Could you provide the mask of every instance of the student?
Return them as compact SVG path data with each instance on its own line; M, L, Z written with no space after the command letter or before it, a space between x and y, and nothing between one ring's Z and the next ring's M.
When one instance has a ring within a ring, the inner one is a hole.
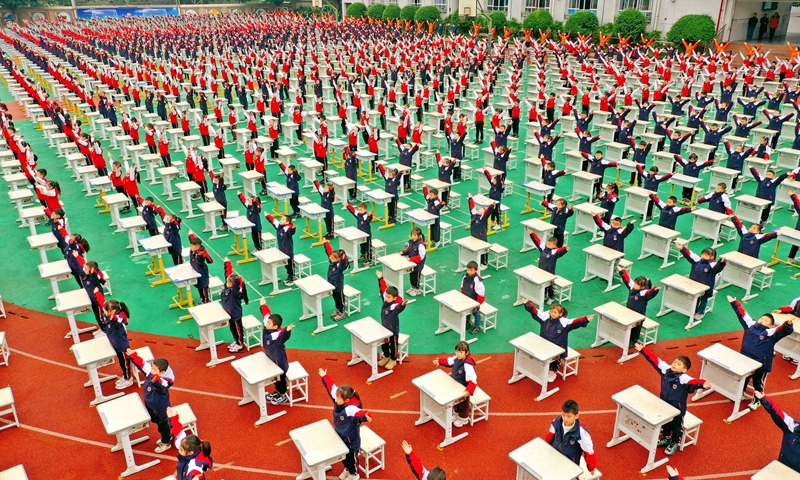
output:
M399 158L398 163L409 168L409 172L412 167L413 158L419 149L419 144L400 144L398 139ZM411 190L411 179L410 175L404 175L402 171L398 174L396 170L394 176L397 177L397 183L399 186L400 178L405 176L405 189ZM378 167L385 178L386 176L386 172L382 165L378 163ZM389 192L388 182L386 191Z
M91 302L91 306L96 320L101 329L103 328L100 312L100 306L99 299L103 297L96 294L103 292L103 286L106 282L105 275L99 268L97 262L93 261L86 261L83 266L83 273L80 278L81 284L88 295Z
M360 253L359 262L363 262L367 265L372 264L371 224L374 217L372 212L368 211L368 207L367 204L362 202L358 205L357 210L349 203L345 204L347 209L357 220L357 229L369 235L365 242L361 243L360 248Z
M800 473L800 423L780 409L774 401L768 397L762 392L756 391L754 394L755 398L761 403L776 425L780 428L783 433L780 452L779 451L778 461L795 471Z
M404 174L397 169L393 169L387 172L385 168L382 164L378 164L378 167L385 181L385 191L393 196L388 205L388 221L390 225L396 223L396 210L399 197L398 188Z
M295 280L294 267L293 235L296 233L296 227L291 221L291 217L287 215L282 215L279 221L271 215L267 213L266 218L271 225L276 229L278 245L279 250L289 257L288 261L285 267L287 272L287 277L284 281L285 286L292 286Z
M724 182L717 184L717 185L711 195L705 195L696 201L699 204L709 202L709 210L728 215L733 215L732 205L726 192L727 186Z
M588 152L582 153L582 155L585 159L584 165L588 164L588 173L594 174L600 176L600 181L594 183L594 195L597 196L601 191L601 184L605 174L605 169L612 167L617 167L618 163L616 162L609 162L604 159L602 151L599 150L595 152L594 157L590 156Z
M122 169L122 163L118 161L114 161L112 164L112 170L109 174L109 178L111 181L113 186L117 193L125 194L124 187L124 183L123 179L124 173Z
M175 446L179 453L177 463L176 480L206 480L205 472L212 469L214 464L211 454L211 445L208 441L204 441L195 435L186 435L178 416L178 412L170 407L167 407L167 413L170 423Z
M556 378L556 373L562 360L566 358L568 350L568 338L569 332L575 329L588 326L589 322L593 321L594 315L585 316L574 319L567 319L568 310L560 304L556 303L552 305L548 311L539 311L532 302L528 301L524 304L525 310L530 313L531 317L541 325L540 336L545 339L561 347L564 351L559 360L552 362L549 367L548 381L553 382Z
M542 183L549 186L553 187L553 190L548 193L546 200L547 202L551 202L555 190L557 179L569 173L568 169L556 170L556 166L554 162L546 160L544 156L540 156L544 168L542 176Z
M588 431L579 421L579 404L573 400L569 399L564 401L561 408L562 414L552 421L545 441L575 464L580 465L581 456L585 457L588 473L594 473L597 466L597 461L594 451L593 443Z
M142 200L140 196L137 199L141 206L141 216L146 224L146 228L148 231L150 236L152 237L158 234L158 226L156 222L156 215L162 218L165 216L165 212L162 207L155 205L153 198L149 196Z
M348 203L354 203L356 199L358 180L358 166L359 162L355 150L351 150L349 147L345 147L344 164L346 178L355 182L349 190L349 194Z
M538 263L539 268L545 271L555 275L557 260L566 254L569 250L568 246L559 247L557 237L549 237L546 242L539 238L535 232L529 230L529 234L534 244L540 252ZM553 304L555 300L554 290L552 286L548 286L545 292L546 298L546 303L549 305Z
M215 201L224 207L221 215L222 223L219 230L226 231L228 230L225 220L227 217L227 198L226 194L227 186L225 183L224 172L215 175L213 171L209 172L212 182L212 189Z
M485 208L476 206L471 193L470 192L468 205L471 214L470 229L471 236L486 242L488 233L488 220L495 206L494 203ZM488 264L488 253L481 256L481 264L485 266Z
M797 254L800 249L797 245L792 245L787 260L788 264L794 264L795 260ZM800 196L796 193L791 193L790 196L795 212L800 212ZM799 216L797 222L794 228L800 231L800 218Z
M442 357L433 361L434 366L440 366L451 368L451 377L466 388L467 397L453 405L453 411L459 415L453 422L453 426L458 427L462 427L469 423L470 402L469 397L473 395L477 386L477 375L475 367L475 363L470 354L469 344L465 341L459 341L455 347L455 355L450 357Z
M608 248L622 252L624 252L624 239L633 231L635 220L631 220L624 228L622 225L622 219L619 217L614 217L611 221L610 225L603 220L599 215L595 214L593 218L597 226L604 231L604 236L603 245Z
M745 381L745 388L742 394L743 400L746 396L747 384L752 381L754 391L763 393L766 379L772 368L775 351L775 344L785 337L793 334L793 322L791 317L781 325L775 325L775 319L771 313L764 313L756 322L746 311L738 300L730 295L726 298L731 305L740 323L744 329L744 333L740 350L742 354L760 363L760 367L753 372ZM752 411L760 406L758 400L754 395L749 406Z
M673 155L676 161L683 166L683 174L690 177L699 178L699 175L704 168L711 166L715 162L712 160L708 160L702 163L698 163L698 156L693 152L689 157L688 161L684 159L679 155ZM684 202L689 202L694 191L692 187L683 187L682 194L682 198Z
M53 235L56 238L58 247L62 251L62 255L66 255L67 241L69 235L66 228L66 222L65 213L62 208L58 208L52 211L46 210L44 211L50 218L50 224Z
M407 242L406 248L399 253L403 256L407 256L415 265L414 269L409 273L409 277L411 288L405 292L410 296L417 296L423 294L420 288L420 276L425 264L426 256L426 244L424 236L420 228L416 227L411 230L410 238Z
M650 279L644 276L640 276L633 280L625 269L620 269L620 274L623 284L629 291L626 307L629 309L646 316L647 303L658 295L660 289L658 286L653 287ZM631 332L630 339L629 348L634 348L640 336L642 328L642 323L633 327Z
M728 158L725 167L729 169L737 170L741 176L744 166L745 160L750 156L755 153L756 149L751 147L745 151L743 145L737 145L732 151L730 142L726 140L724 143ZM733 179L732 188L735 189L738 181L738 177Z
M90 251L89 242L79 234L73 233L68 237L65 252L65 257L72 274L79 287L83 287L82 279L84 272L84 266L86 262L84 255Z
M226 257L224 260L224 272L226 281L220 296L220 303L227 314L231 317L229 325L233 337L233 341L228 347L228 351L232 353L237 353L242 351L244 347L243 344L244 335L242 323L242 299L247 305L249 301L245 282L243 278L233 272L232 262Z
M460 290L461 293L475 301L479 304L471 313L467 315L467 329L469 329L471 334L477 334L481 329L481 317L480 306L484 303L486 291L483 281L478 272L478 264L474 261L469 261L466 267L466 272L462 280Z
M566 225L568 218L574 215L574 211L572 207L570 207L564 198L559 198L555 204L543 199L541 204L550 211L551 217L551 223L556 227L553 232L553 236L556 238L558 247L563 246L566 229Z
M776 191L778 186L790 175L784 172L776 178L775 171L770 168L763 177L756 168L751 167L750 171L758 184L756 193L756 197L762 199L772 202L766 206L762 212L762 223L766 223L772 207L775 203L776 199Z
M493 168L502 172L502 175L505 176L506 174L507 165L512 149L509 147L502 145L498 146L495 141L491 142L491 146L494 157L493 164Z
M123 178L123 186L126 194L129 198L131 203L134 208L138 208L139 206L137 198L140 196L138 185L139 176L137 170L136 164L131 165L129 169L126 162L126 172ZM127 206L122 209L120 213L128 213L131 211L130 206Z
M334 223L333 203L335 202L335 194L333 185L327 182L323 188L318 180L314 180L315 188L320 195L320 203L323 208L328 209L325 218L326 232L325 239L333 239Z
M195 236L193 231L189 230L190 246L190 266L200 275L195 285L200 295L200 304L209 303L210 299L208 290L209 280L209 275L208 264L214 262L203 245L201 239Z
M257 195L246 199L244 195L241 191L238 195L241 202L246 208L246 218L254 225L251 230L251 236L253 243L253 252L256 252L262 249L262 241L261 236L262 228L260 212L261 214L261 204L260 199Z
M679 216L689 213L695 210L695 207L677 207L677 197L673 196L669 196L666 203L660 200L655 194L651 193L649 196L653 203L658 207L661 212L658 222L659 226L673 230L676 230L676 223Z
M710 288L700 296L694 316L696 320L702 319L705 314L705 310L709 299L714 296L715 292L716 277L726 266L724 257L717 262L716 259L716 250L712 248L707 248L703 249L700 256L697 255L676 240L675 244L679 249L681 253L691 264L690 279L708 286Z
M634 149L633 160L636 164L637 169L643 168L646 163L646 159L651 149L653 144L642 141L637 145L633 139L629 139ZM635 181L639 187L642 183L642 176L637 176L636 172L631 172L629 184L633 186Z
M335 304L336 309L331 316L335 321L339 321L343 319L345 315L344 306L344 296L343 292L344 284L344 273L350 266L349 260L344 250L333 250L327 238L324 243L326 253L328 257L329 261L327 276L327 280L334 288L332 294Z
M387 285L380 270L376 270L376 275L378 279L380 293L383 301L381 309L381 322L383 327L391 331L393 335L381 346L383 358L377 364L389 370L393 369L397 363L397 352L399 336L399 314L403 312L408 303L408 301L401 298L396 287Z
M458 161L448 157L442 158L440 153L437 151L436 156L438 168L438 179L443 182L449 185L452 184L452 174L455 166ZM441 196L442 201L446 206L448 202L450 188L449 188L442 191Z
M127 348L126 354L137 368L145 375L142 393L151 421L157 425L161 438L157 442L155 452L161 453L169 449L171 445L172 437L168 412L171 406L169 388L174 384L175 375L167 360L163 358L158 358L151 362L145 362L133 349ZM180 432L184 431L179 423Z
M690 377L686 373L691 367L691 362L688 357L680 355L675 358L671 365L662 360L640 342L636 342L635 347L642 355L656 370L661 378L660 399L681 411L672 420L662 426L661 431L661 438L657 445L665 448L665 455L670 456L676 454L683 432L683 419L686 413L688 395L702 389L708 389L712 387L707 381Z
M436 247L440 240L440 219L441 211L445 206L444 202L439 199L438 194L438 190L434 188L428 189L429 188L423 184L423 193L426 204L426 211L431 214L437 217L433 224L430 225L430 238L429 240L432 248Z
M261 183L262 189L259 193L261 195L268 195L267 186L267 180L266 165L267 161L266 157L266 153L262 147L258 147L255 152L253 158L253 167L255 171L261 175L259 182Z
M281 315L272 313L265 298L262 298L260 302L260 309L262 316L264 327L262 334L262 345L268 358L283 370L283 372L275 383L275 392L267 395L268 400L274 405L280 405L288 401L286 372L288 371L289 365L285 347L285 343L290 339L294 324L291 324L286 327L282 327L282 319Z
M333 419L334 427L340 438L348 448L348 452L343 462L345 471L338 477L343 480L358 480L356 457L360 448L360 427L362 423L370 422L372 419L368 411L364 410L360 397L356 391L349 385L337 386L332 378L327 374L327 370L320 368L318 372L322 380L324 386L334 403Z
M164 222L164 230L163 234L166 240L170 245L168 252L171 256L173 261L173 265L178 265L183 263L182 248L182 242L180 237L181 219L174 214L166 215Z
M618 186L613 182L606 184L605 192L601 194L597 193L597 199L600 200L600 207L606 210L603 220L607 223L611 221L617 203L619 198Z
M116 353L122 372L122 376L116 381L115 388L118 390L123 390L133 385L133 380L130 369L129 359L126 353L130 349L130 344L126 328L130 315L130 311L125 303L114 300L105 301L102 291L94 293L98 303L102 302L103 308L101 316L102 322L101 329L105 334Z
M402 443L402 448L406 455L406 459L411 469L417 480L446 480L446 472L439 467L438 466L429 471L423 466L421 461L417 455L413 451L412 447L405 439Z
M778 234L777 232L769 232L762 235L762 226L756 223L752 224L747 230L735 214L732 219L740 238L739 245L737 251L744 254L755 258L759 258L760 249L761 245L776 238Z
M61 191L59 183L55 181L49 180L44 184L37 184L36 187L40 195L44 202L44 207L50 211L53 211L62 207L59 198Z

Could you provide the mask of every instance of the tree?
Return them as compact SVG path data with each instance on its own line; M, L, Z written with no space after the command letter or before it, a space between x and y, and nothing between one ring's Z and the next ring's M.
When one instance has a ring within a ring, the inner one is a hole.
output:
M265 2L272 5L276 7L278 7L283 4L285 0L265 0Z
M401 10L399 6L395 5L387 5L383 12L383 20L396 19L400 19Z
M403 7L400 14L400 18L403 20L412 21L414 20L419 7L415 5L408 5Z
M624 38L626 37L630 37L632 41L638 41L645 32L648 22L647 18L642 12L635 8L628 8L628 9L621 11L615 19L615 29L617 34Z
M415 15L414 20L418 22L438 22L441 18L441 11L437 7L433 6L426 6L419 8Z
M535 10L526 17L523 23L523 28L527 30L533 30L535 33L541 30L545 32L549 30L553 23L553 16L546 10Z
M358 2L352 4L348 6L346 10L346 14L348 17L361 18L365 16L367 12L367 8L365 4Z
M670 29L667 35L667 41L672 43L679 48L683 49L683 40L690 44L693 44L698 41L703 45L709 44L714 38L716 34L716 27L712 18L708 15L696 15L686 15L680 18Z
M367 9L366 16L373 19L378 20L382 20L383 18L384 11L386 7L384 4L379 3L375 3Z
M588 35L596 33L599 28L599 21L596 15L589 11L581 11L574 14L569 17L565 24L565 30L571 34L577 34Z
M507 21L506 17L504 13L499 11L495 11L489 15L492 21L492 28L496 28L498 33L502 35L503 29L506 25Z

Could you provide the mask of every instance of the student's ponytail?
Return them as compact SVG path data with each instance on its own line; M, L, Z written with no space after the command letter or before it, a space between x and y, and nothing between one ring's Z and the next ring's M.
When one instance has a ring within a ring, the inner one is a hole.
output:
M209 441L203 440L201 445L202 449L203 455L207 457L210 457L211 453L211 445Z
M126 317L130 319L131 316L130 311L128 307L125 302L119 302L119 307L120 311L124 313Z
M79 234L75 234L75 242L81 245L82 248L84 253L88 253L90 250L90 246L88 240L87 240Z
M61 194L61 190L60 185L57 181L50 181L50 183L54 189L59 193L57 194Z

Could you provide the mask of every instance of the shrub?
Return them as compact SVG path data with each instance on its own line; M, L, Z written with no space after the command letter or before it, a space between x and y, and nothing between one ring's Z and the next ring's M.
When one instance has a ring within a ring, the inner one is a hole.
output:
M683 49L683 44L682 40L692 43L699 41L701 45L705 45L709 43L714 39L716 32L715 24L712 18L708 15L703 15L695 14L682 16L670 29L667 35L667 40L679 48Z
M510 18L506 24L506 27L511 29L513 35L515 36L519 34L522 27L522 24L518 21L516 19L512 18L511 20Z
M644 35L648 22L647 18L642 12L635 8L629 8L620 12L616 18L614 24L617 34L624 38L631 37L631 41L635 42L639 42L643 33Z
M541 29L544 33L553 26L553 16L546 10L536 10L528 15L523 22L523 27L527 30L533 29L536 34Z
M380 3L375 3L367 9L366 14L367 17L377 20L382 20L384 11L386 6Z
M609 23L602 25L599 29L599 33L601 33L604 35L610 35L608 34L614 35L616 32L616 27L614 23Z
M506 25L507 21L506 17L504 13L499 11L495 11L489 15L492 21L492 27L495 28L499 35L502 35L503 29Z
M401 11L400 7L396 5L387 5L383 11L383 20L395 19L399 19Z
M550 27L550 31L557 35L557 34L562 32L566 32L565 26L563 22L553 22L551 26Z
M354 3L349 5L346 10L346 14L348 17L361 18L365 16L367 11L366 5L362 3Z
M595 34L599 28L599 21L596 15L589 11L580 11L570 16L566 22L565 27L566 31L572 34L579 34L586 35Z
M420 7L413 5L408 5L403 7L400 14L400 18L403 20L413 21L417 12Z
M657 43L661 38L662 36L662 32L657 30L653 30L653 31L649 33L645 33L644 36L646 40L654 39Z
M414 20L418 22L438 22L441 18L441 11L437 7L433 6L426 6L419 8L415 15Z

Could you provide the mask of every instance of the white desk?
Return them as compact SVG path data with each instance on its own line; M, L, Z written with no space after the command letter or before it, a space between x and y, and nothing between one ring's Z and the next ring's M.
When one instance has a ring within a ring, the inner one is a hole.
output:
M478 338L472 338L466 341L467 318L473 311L479 308L480 304L476 301L468 297L457 290L453 290L437 295L433 298L439 303L439 314L438 327L435 333L437 335L452 330L459 334L460 340L469 343L475 342Z
M192 196L200 193L200 185L193 181L188 181L186 182L182 182L175 185L179 190L182 203L182 207L180 211L188 214L185 218L195 218L201 216L194 213L194 205L192 201Z
M42 264L48 263L46 251L56 249L58 246L58 241L52 232L48 232L27 237L31 250L37 249L39 251Z
M306 227L303 231L303 235L300 236L301 239L312 238L318 240L311 245L313 246L319 246L324 244L323 224L323 220L329 211L316 203L308 203L299 206L300 213L306 220ZM317 233L312 233L311 221L314 220L317 222Z
M180 175L180 171L175 167L170 166L170 167L157 168L157 172L161 175L163 183L163 192L162 196L166 197L165 201L172 201L179 198L174 196L172 188L172 180L177 179Z
M789 357L793 360L800 360L800 332L796 331L780 340L775 346L775 352ZM783 324L786 320L791 318L796 322L800 322L800 318L790 314L777 313L773 313L776 324ZM797 369L790 377L791 381L800 377L800 365L798 365Z
M130 202L129 198L125 194L115 193L116 194L105 195L103 198L111 212L111 222L108 227L116 227L115 233L124 232L120 225L120 209L129 206Z
M267 409L267 401L266 387L274 383L285 372L271 360L267 356L262 350L246 357L232 361L231 366L240 374L243 394L242 400L238 402L239 407L255 401L260 409L260 417L254 424L258 426L286 414L285 410L269 416Z
M539 437L531 441L509 453L509 457L517 464L515 480L577 480L583 473L583 469Z
M229 234L218 234L216 220L226 208L216 201L210 201L208 202L199 203L198 207L204 216L205 226L202 232L206 233L211 232L212 234L208 239L214 239L226 237Z
M635 186L632 186L625 189L626 196L624 209L621 218L626 219L632 216L631 213L642 215L643 219L641 224L642 226L646 225L652 221L652 219L646 218L647 214L647 208L651 201L652 201L649 196L652 192L643 188Z
M524 378L528 378L541 385L541 394L534 400L541 401L560 390L557 387L551 390L547 390L550 364L559 360L560 356L564 353L564 349L558 346L534 333L530 332L509 341L515 349L514 362L514 368L512 376L508 383L512 384Z
M90 402L90 406L94 406L99 404L122 396L125 393L119 392L106 397L103 393L101 383L118 378L116 375L108 376L100 379L97 370L101 367L114 364L117 355L109 340L106 335L99 335L97 337L75 345L71 348L79 366L86 368L90 379L84 386L93 388L95 395L95 399Z
M545 309L545 293L547 288L552 286L557 276L541 269L533 265L530 265L513 270L518 279L518 291L516 300L514 306L521 305L527 301L531 301L541 309Z
M729 196L733 195L741 186L741 182L735 190L732 183L740 176L740 172L736 170L718 166L707 169L710 173L709 185L708 189L710 193L715 191L716 186L720 183L725 183L727 187L725 191Z
M545 241L552 235L556 227L552 224L539 219L531 219L520 222L525 228L523 231L523 239L521 253L537 248L530 236L530 231L533 231L541 239Z
M431 226L439 219L439 215L432 214L423 208L410 210L405 212L407 216L411 221L412 225L412 229L418 225L426 230L428 243L426 250L428 252L436 250L436 247L430 247L431 239Z
M248 220L246 216L236 216L238 217L226 218L224 220L228 227L234 234L235 238L235 243L231 246L232 250L227 254L232 255L242 255L245 257L235 263L239 265L252 262L257 259L250 256L247 236L255 225L254 223Z
M415 423L415 427L433 420L445 429L445 439L439 445L440 449L450 445L467 436L469 432L464 432L454 437L452 433L453 425L453 406L468 396L467 389L442 370L438 369L411 380L413 384L420 390L420 417Z
M316 160L306 159L307 160L300 159L300 165L302 166L303 170L304 185L303 188L311 188L314 186L313 181L316 177L317 172L319 172L323 170L324 165Z
M142 255L146 253L139 250L139 244L137 236L137 232L146 230L146 222L142 217L137 215L137 216L122 218L119 221L119 227L128 233L129 241L129 245L125 247L128 249L133 249L134 251L130 256L131 258Z
M593 216L598 215L602 218L608 210L592 203L586 203L578 204L573 207L575 214L575 228L572 234L573 236L585 232L592 233L592 238L588 241L591 243L601 240L603 237L598 228Z
M356 187L356 181L350 179L345 176L337 176L329 179L329 182L333 184L335 195L335 203L344 204L344 199L351 198L348 191ZM405 185L402 181L400 185Z
M685 188L691 188L692 190L689 206L694 206L695 202L696 192L695 188L702 180L701 178L693 177L679 173L676 173L666 181L671 184L670 191L670 195L674 194L675 185Z
M491 248L491 244L471 236L468 236L455 241L459 248L459 252L458 257L459 265L455 272L466 271L466 265L471 261L476 261L476 262L481 270L487 267L481 264L481 256L488 253Z
M323 480L327 478L325 472L330 469L332 464L342 461L346 456L349 450L328 420L322 420L290 431L290 436L301 455L302 473L295 478L299 480L311 478L315 480Z
M800 265L796 263L792 264L789 264L785 261L778 258L778 253L781 241L794 245L800 246L800 231L784 226L779 229L774 252L769 266L772 266L781 263L787 264L800 269ZM800 273L798 273L791 278L796 278L800 277Z
M71 269L66 259L42 264L38 266L41 278L48 280L50 282L53 295L48 298L53 299L60 294L58 283L60 281L66 280L72 277Z
M582 171L577 171L570 174L573 176L573 193L570 199L573 202L582 196L586 196L590 202L594 198L595 186L598 182L602 182L602 177L598 175Z
M278 185L268 185L267 190L267 194L275 200L275 207L272 212L276 215L290 215L289 209L287 203L293 194L295 192L284 185L276 184ZM280 208L280 202L283 201L283 209Z
M270 295L273 296L290 291L291 288L280 289L279 282L278 268L287 265L289 261L289 257L277 248L269 248L267 249L258 251L253 255L261 262L261 272L262 276L259 285L267 285L271 283L274 286Z
M376 188L368 191L364 194L372 204L372 208L374 220L377 221L384 220L384 224L377 228L380 230L393 227L394 223L390 223L388 202L389 203L395 196L381 189ZM382 219L377 212L377 205L384 205L384 216Z
M616 302L609 302L595 308L594 311L598 314L597 329L595 342L591 346L594 348L609 342L623 349L622 356L618 359L618 363L622 363L638 356L638 352L629 352L629 347L631 339L631 333L633 328L643 323L645 319L644 315L634 311Z
M396 287L401 295L404 291L404 282L405 276L416 268L416 264L412 262L406 257L398 253L387 255L377 259L383 266L382 270L384 279L388 285Z
M238 169L241 163L238 159L226 155L225 158L217 159L225 175L225 178L227 182L226 186L228 190L237 189L241 187L236 184L234 175L233 174L234 170Z
M331 295L334 290L334 286L329 283L319 275L315 274L307 277L295 280L294 284L301 289L303 314L299 319L301 321L316 317L317 319L317 327L311 334L317 334L335 328L337 324L325 326L323 320L322 299Z
M702 320L695 320L694 316L699 298L703 294L711 288L708 286L677 274L674 274L661 280L662 285L661 306L657 316L660 317L674 311L689 316L689 322L684 329L688 330L702 322Z
M712 211L708 209L698 209L691 212L693 216L692 232L689 241L693 241L703 237L709 239L713 240L711 248L717 248L722 245L719 241L719 236L722 223L729 219L728 215Z
M97 410L107 434L116 436L118 442L110 451L115 452L120 450L124 451L127 468L119 476L126 477L161 463L158 459L138 466L135 462L132 446L149 440L148 436L141 437L132 441L130 436L135 433L149 428L150 417L138 393L131 393L120 398L98 405Z
M658 225L649 225L640 229L643 234L641 252L637 260L642 260L653 255L663 259L663 263L659 268L660 270L668 267L676 263L669 261L670 257L671 245L678 236L679 238L680 232Z
M254 170L239 172L239 176L242 178L243 186L243 192L245 197L249 198L258 195L258 191L256 187L256 182L260 181L264 178L263 174L258 172Z
M631 438L637 443L643 446L649 451L647 463L639 472L644 474L666 463L668 459L667 457L655 462L655 456L661 427L680 414L679 410L665 402L655 395L638 385L634 385L612 396L617 405L615 425L612 439L607 445L607 449L615 446Z
M725 253L726 268L722 270L718 290L725 288L732 285L739 287L745 290L745 295L740 299L745 302L758 296L758 293L751 295L751 290L756 271L758 271L767 263L757 258L736 251Z
M800 474L792 469L776 460L774 460L769 464L751 477L752 480L800 480Z
M0 480L29 480L25 469L23 465L18 465L11 468L0 472Z
M80 339L79 334L95 330L97 326L92 326L79 329L76 324L75 315L81 314L91 311L91 302L88 295L83 288L55 295L56 306L54 310L67 316L70 330L65 336L65 338L72 337L75 344L80 343Z
M27 226L27 222L22 217L22 213L26 206L32 204L33 200L33 193L30 189L24 188L25 189L10 191L8 193L9 199L14 203L19 217L16 222L22 222L19 228L23 228Z
M35 207L24 208L20 214L23 223L19 228L23 228L26 224L29 228L31 237L37 235L36 226L39 223L45 222L47 218L43 208L39 206L33 206Z
M212 302L189 308L188 311L197 324L199 329L199 333L201 344L194 350L198 351L209 349L211 356L211 361L207 363L207 367L212 367L218 364L231 360L236 357L232 356L218 359L216 346L222 343L222 341L216 341L214 330L228 326L231 319L230 315L226 312L218 301Z
M166 277L163 259L163 255L167 253L171 244L167 241L163 235L155 235L157 236L139 239L139 242L143 248L152 258L152 264L148 265L148 271L144 273L147 276L159 276L159 279L151 283L151 287L167 283L172 280Z
M770 200L761 199L750 195L740 195L736 197L736 202L735 213L742 223L761 223L762 213L766 207L773 205Z
M345 227L345 228L337 230L336 233L339 238L339 246L347 254L349 259L352 259L353 265L351 272L351 275L363 270L367 270L369 268L360 268L358 263L360 255L360 245L368 241L370 235L354 227Z
M194 305L191 291L191 287L196 284L201 275L192 268L190 262L181 264L165 269L166 276L174 283L178 290L178 295L173 296L173 303L169 308L178 308L182 310L186 310ZM178 323L182 323L182 321L192 318L190 314L179 318ZM183 296L183 289L186 289L186 297Z
M751 412L750 408L739 409L742 395L747 385L746 380L754 371L761 367L761 363L727 347L721 344L717 343L698 352L697 355L703 359L699 377L709 382L712 388L695 393L691 400L696 401L709 395L715 391L734 402L733 412L725 421L729 423Z
M378 351L379 346L386 340L392 337L392 332L370 317L345 324L345 328L351 333L351 347L352 357L348 364L350 366L363 362L367 363L371 368L371 375L367 380L367 384L390 374L394 371L392 370L386 370L382 373L378 373L378 362L379 358Z
M582 249L586 253L585 276L581 281L586 282L595 278L599 278L607 281L607 287L603 290L603 294L618 288L620 284L614 285L615 276L618 262L624 257L624 253L601 245L593 245Z
M526 214L532 212L539 212L543 214L543 218L549 218L549 212L546 208L538 209L532 207L531 202L531 194L545 199L549 194L555 190L556 188L537 181L528 181L522 185L526 192L526 204L524 209L520 214ZM541 178L541 174L537 179L537 180Z

